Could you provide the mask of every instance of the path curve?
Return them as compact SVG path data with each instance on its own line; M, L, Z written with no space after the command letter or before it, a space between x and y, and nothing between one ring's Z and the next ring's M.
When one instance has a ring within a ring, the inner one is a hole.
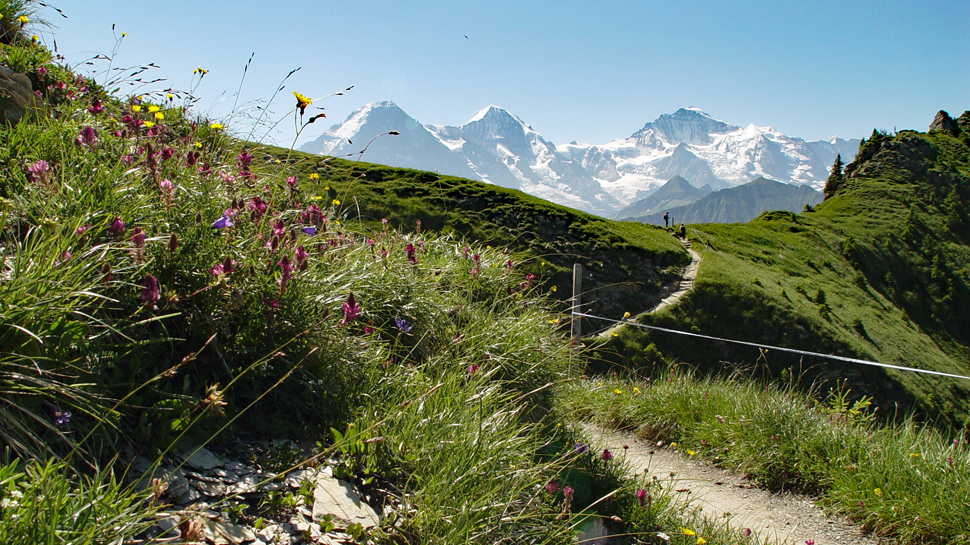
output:
M616 458L627 463L632 474L647 473L654 475L666 486L709 517L718 519L727 518L733 527L741 529L748 528L762 540L768 539L780 544L801 545L813 541L817 545L892 545L894 541L864 535L859 528L842 519L826 515L824 511L814 504L812 497L790 493L774 493L758 487L742 477L704 462L685 459L678 451L641 440L630 433L607 430L591 424L583 424L583 429L600 448L608 448Z
M665 290L673 290L657 304L644 313L653 313L674 304L687 293L693 289L695 279L699 269L701 258L700 254L691 249L691 244L689 240L682 240L681 242L689 254L691 260L685 269L679 281L674 285L665 287ZM608 337L625 324L621 322L615 324L598 334L601 337Z

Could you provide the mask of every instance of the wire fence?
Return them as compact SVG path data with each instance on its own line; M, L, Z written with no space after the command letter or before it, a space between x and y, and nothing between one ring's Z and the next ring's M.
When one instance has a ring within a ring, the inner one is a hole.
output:
M970 380L970 377L966 376L936 371L889 364L849 357L775 346L718 337L654 326L623 320L616 320L575 311L571 311L572 316L599 320L646 329L698 338L735 344L767 350L771 350L851 363L925 374L959 379Z

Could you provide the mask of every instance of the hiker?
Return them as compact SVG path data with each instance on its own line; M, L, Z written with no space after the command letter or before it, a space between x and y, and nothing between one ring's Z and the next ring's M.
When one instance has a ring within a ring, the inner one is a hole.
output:
M686 228L684 224L682 224L684 223L680 224L680 235L685 241L686 239Z
M665 228L669 226L668 222L669 218L669 213L667 212L666 211L663 217L663 218L665 222Z

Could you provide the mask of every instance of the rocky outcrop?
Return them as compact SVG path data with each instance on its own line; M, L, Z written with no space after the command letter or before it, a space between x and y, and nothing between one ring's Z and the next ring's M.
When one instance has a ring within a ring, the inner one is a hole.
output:
M8 67L0 66L0 112L3 120L12 125L18 123L28 111L36 105L36 96L33 92L31 83L26 75L16 72Z
M956 124L964 131L970 133L970 110L966 111L956 120Z
M929 127L929 131L943 131L955 136L960 132L960 128L957 124L946 111L940 110L936 115Z

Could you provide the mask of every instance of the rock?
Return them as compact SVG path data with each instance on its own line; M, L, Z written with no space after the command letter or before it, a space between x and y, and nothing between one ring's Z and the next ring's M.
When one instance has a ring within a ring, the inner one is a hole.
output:
M225 464L225 469L238 475L245 475L253 472L254 470L239 462L235 461L231 461Z
M315 481L318 475L332 476L332 469L328 467L323 468L313 468L296 470L289 473L284 480L284 484L293 488L299 488L304 481Z
M970 133L970 111L966 111L956 120L956 124L964 131Z
M175 499L175 502L180 505L187 505L192 503L199 499L202 495L193 487L189 486L186 491Z
M217 545L240 545L247 542L255 541L257 536L252 530L245 526L219 521L207 521L205 524L207 538Z
M170 516L161 518L155 525L159 530L158 538L165 539L169 539L181 537L181 533L178 528L179 518L177 517Z
M190 448L179 453L186 464L198 470L209 470L224 465L222 461L210 451L204 447Z
M212 483L205 481L195 481L191 483L197 490L210 497L216 497L225 495L227 490L226 485L221 482Z
M181 471L173 468L168 474L165 481L167 486L166 493L169 497L176 498L188 493L190 487L188 481Z
M312 515L314 521L319 521L327 515L331 515L350 523L359 523L366 529L376 527L379 521L378 516L372 507L363 501L360 496L349 483L324 475L319 475L316 480L316 487L314 491L314 500Z
M940 110L936 115L929 127L929 131L944 131L954 135L959 133L960 129L956 122L952 119L946 111Z
M36 96L33 92L32 85L28 77L7 67L0 66L0 112L4 121L13 125L17 124L30 108L36 107Z

